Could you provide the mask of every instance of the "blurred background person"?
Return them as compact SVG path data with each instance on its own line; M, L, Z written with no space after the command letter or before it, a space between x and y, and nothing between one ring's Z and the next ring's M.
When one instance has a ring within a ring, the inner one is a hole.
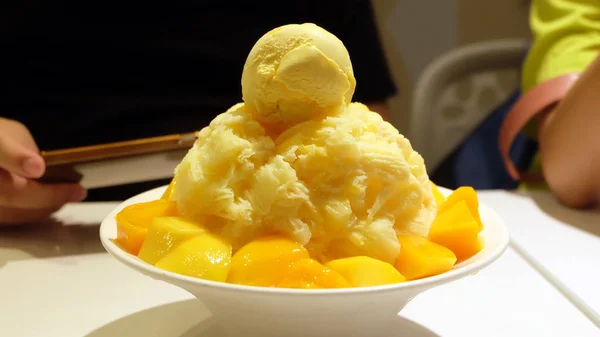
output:
M522 68L520 90L497 108L432 174L432 180L441 185L453 188L463 185L469 185L483 189L548 188L566 205L574 207L585 207L600 201L600 142L600 134L596 131L600 123L600 57L600 2L593 0L534 0L528 3L530 12L529 22L534 37ZM520 132L511 144L503 143L502 134ZM499 147L507 148L511 145L513 151L504 150L504 158ZM517 123L515 119L520 119L526 123Z
M350 54L358 84L354 97L388 120L389 110L386 100L396 92L381 46L370 1L291 1L275 6L250 2L208 2L174 1L158 4L145 3L142 7L125 2L118 5L73 3L68 6L52 3L24 1L0 13L3 25L0 30L5 58L2 67L3 93L0 105L0 224L39 220L47 216L68 201L93 200L119 200L167 182L159 181L87 191L77 184L42 184L33 180L44 174L45 166L38 150L51 150L195 131L207 125L213 118L241 100L240 78L245 60L254 43L269 30L285 24L312 22L326 29L342 40Z

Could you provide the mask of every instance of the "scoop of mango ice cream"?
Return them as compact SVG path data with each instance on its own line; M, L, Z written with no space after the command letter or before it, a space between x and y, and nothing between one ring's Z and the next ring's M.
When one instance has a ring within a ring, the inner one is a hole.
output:
M351 101L356 84L349 55L342 42L332 34L313 23L287 25L272 30L258 40L248 55L242 74L242 87L243 99L247 108L257 120L264 124L282 129L348 105Z
M360 103L353 103L335 111L324 117L312 119L297 124L275 137L269 136L266 127L254 118L254 109L241 102L219 116L206 128L202 130L196 143L176 170L176 187L174 197L182 214L201 223L231 240L235 250L261 234L283 233L305 245L313 258L323 261L341 257L364 255L393 263L400 250L397 233L407 233L426 236L436 211L435 203L422 157L412 149L410 143L389 123Z

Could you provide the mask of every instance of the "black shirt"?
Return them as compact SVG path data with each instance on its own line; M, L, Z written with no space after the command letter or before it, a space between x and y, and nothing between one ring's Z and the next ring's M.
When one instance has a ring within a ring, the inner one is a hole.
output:
M118 5L107 3L74 2L66 6L60 2L38 2L30 0L0 12L0 38L3 43L4 60L0 65L4 89L0 101L0 116L18 120L28 126L41 149L47 150L199 130L217 115L241 100L241 74L246 57L256 40L269 30L285 24L311 22L321 26L340 38L349 51L357 81L355 101L370 102L384 99L394 94L395 90L382 51L369 1L286 1L272 2L246 1L171 1L154 4L146 1L142 7L125 1Z

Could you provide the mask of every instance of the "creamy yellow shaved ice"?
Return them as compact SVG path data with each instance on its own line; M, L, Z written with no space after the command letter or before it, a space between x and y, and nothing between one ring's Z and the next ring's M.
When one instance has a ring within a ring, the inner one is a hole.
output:
M200 131L197 141L177 168L175 174L176 189L173 194L182 215L198 222L232 242L234 250L263 234L282 233L305 246L312 257L324 262L335 258L364 255L393 263L400 250L397 234L414 234L426 237L436 212L436 206L422 157L412 149L409 141L376 113L359 103L350 103L356 85L349 56L342 42L330 33L313 24L283 26L265 34L252 49L245 65L242 78L243 103L237 104L213 120L209 126Z

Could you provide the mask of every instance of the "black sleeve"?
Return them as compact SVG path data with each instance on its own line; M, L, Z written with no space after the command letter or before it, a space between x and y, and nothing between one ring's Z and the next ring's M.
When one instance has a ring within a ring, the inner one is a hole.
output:
M323 4L330 4L337 8L325 11L332 15L328 18L323 17L322 27L336 35L345 45L349 52L357 82L356 91L353 100L365 103L384 100L396 94L397 90L388 67L379 36L371 1L350 0L348 1L327 1Z

